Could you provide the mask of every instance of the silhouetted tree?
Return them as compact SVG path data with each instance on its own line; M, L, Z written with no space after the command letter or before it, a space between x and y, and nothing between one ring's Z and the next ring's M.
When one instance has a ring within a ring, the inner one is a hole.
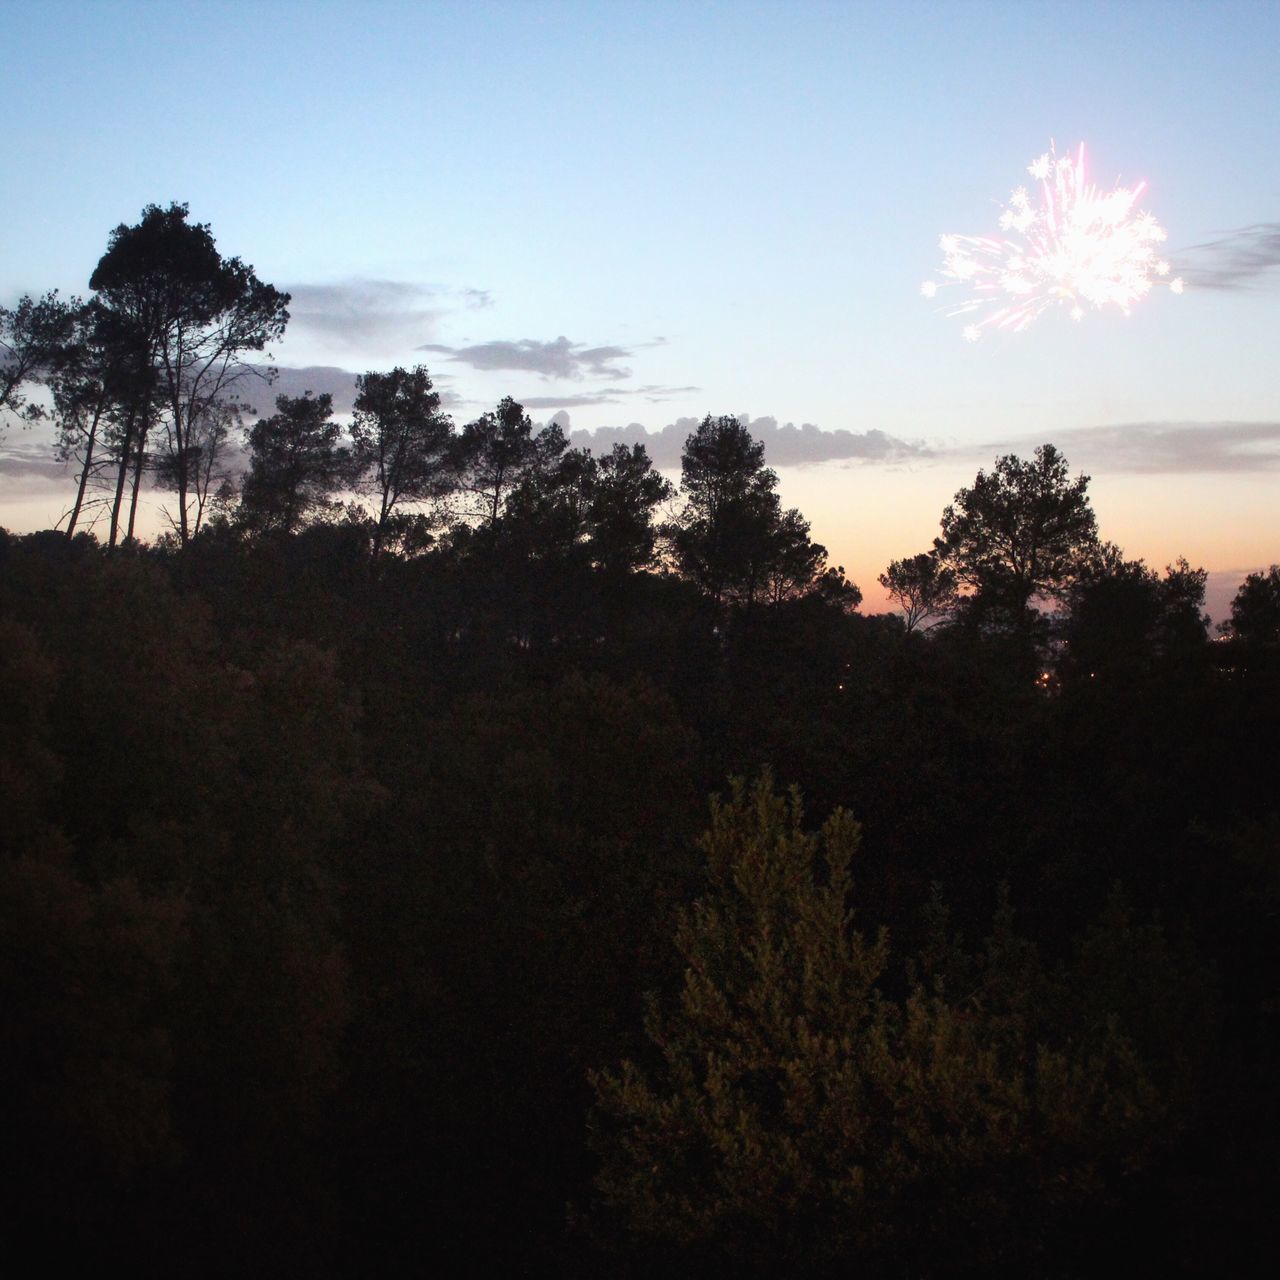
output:
M36 300L24 295L13 309L0 307L0 426L6 413L16 414L29 423L42 416L42 407L28 403L24 389L25 384L45 380L56 365L72 334L77 303L63 303L55 290Z
M1066 460L1051 443L1038 447L1031 462L1011 454L998 459L992 472L980 471L972 486L959 490L942 515L942 536L934 541L940 565L953 573L958 583L969 588L975 605L989 617L999 617L1019 630L1025 626L1028 607L1036 596L1062 597L1097 547L1096 520L1088 499L1088 476L1070 477Z
M674 487L659 473L654 471L644 445L614 445L611 452L598 460L590 500L591 549L593 560L609 576L615 578L649 567L654 561L657 536L654 515L656 508L674 495Z
M357 491L371 494L378 502L373 541L373 558L381 555L388 526L400 504L421 502L447 493L450 480L450 452L453 445L452 421L440 409L440 398L424 365L409 371L398 367L387 373L368 372L358 378L351 433L353 442L352 459Z
M765 466L763 443L755 441L735 416L707 416L686 441L683 452L681 492L686 502L678 524L671 529L671 540L679 569L718 601L736 596L750 601L763 586L770 534L779 516L776 474Z
M114 354L105 340L101 304L93 301L77 309L72 332L49 379L55 430L54 455L59 462L73 462L77 469L77 492L68 516L66 539L74 538L92 484L100 479L113 463L111 447L119 426L116 409Z
M766 563L766 597L772 604L793 599L809 590L826 565L826 548L810 540L810 523L795 508L780 512L771 534L769 553Z
M1259 572L1248 575L1232 601L1230 619L1223 629L1226 633L1246 644L1255 646L1280 644L1280 566L1273 564L1266 573Z
M1167 567L1163 579L1140 560L1125 560L1117 548L1105 543L1077 576L1065 599L1067 608L1061 622L1061 634L1067 645L1062 668L1077 678L1127 680L1150 674L1154 664L1173 658L1187 658L1204 648L1208 618L1203 613L1206 573L1201 569L1192 569L1184 558Z
M505 501L516 487L531 474L552 466L568 446L559 425L551 424L535 435L532 422L519 403L506 396L496 408L464 426L454 446L453 461L460 490L471 498L465 512L488 526L495 526L503 514Z
M598 464L588 450L566 447L526 473L509 494L501 527L501 544L507 553L519 559L534 558L566 565L585 566L589 557L588 541L591 531L591 505L598 477ZM558 434L560 429L554 425L549 429Z
M242 485L240 520L254 533L294 533L316 513L331 507L331 495L350 479L350 452L340 445L342 426L332 421L332 397L327 392L315 397L308 392L301 397L277 396L277 413L259 421L249 430L250 466Z
M878 580L902 611L907 633L932 620L944 617L954 606L956 595L956 578L953 571L943 566L936 550L892 562Z
M735 416L706 417L686 440L682 458L682 493L686 501L679 520L667 530L678 568L718 602L737 602L748 606L765 601L779 602L809 590L826 571L826 550L809 539L809 526L797 510L781 511L776 474L764 464L764 444L755 440Z
M231 485L231 475L226 466L226 445L234 432L242 432L245 407L238 399L216 399L189 403L186 407L188 448L182 459L172 452L162 453L153 460L154 475L162 486L176 488L179 482L179 471L185 471L185 484L189 499L188 537L194 537L199 533L211 504L222 487ZM181 537L181 525L166 511L171 527Z
M134 505L154 410L161 410L165 464L160 478L177 492L177 516L173 523L184 546L193 532L190 505L195 501L197 521L205 507L198 474L212 475L213 463L200 457L221 443L212 406L232 398L236 385L258 371L242 363L243 353L263 350L268 342L280 338L288 319L288 296L263 283L239 258L223 259L206 224L188 224L188 206L174 203L165 209L149 204L137 226L118 225L89 283L105 306L127 322L135 337L139 376L149 371L152 395L142 402L143 418L133 429L137 434L134 487Z
M91 470L115 473L110 502L108 546L114 548L122 532L122 512L127 487L132 493L124 536L132 537L141 477L148 459L147 440L158 410L159 381L149 357L145 334L136 317L94 298L78 313L76 333L54 382L55 408L61 420L55 451L62 458L80 453L81 419L86 407L97 421ZM83 510L85 472L82 468L76 499ZM100 415L89 406L102 404Z

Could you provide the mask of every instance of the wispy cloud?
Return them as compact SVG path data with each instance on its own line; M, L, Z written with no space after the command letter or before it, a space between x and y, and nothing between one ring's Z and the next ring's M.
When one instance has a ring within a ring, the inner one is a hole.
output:
M29 432L11 432L0 443L0 479L7 494L19 489L24 492L63 486L67 473L67 464L54 459L52 438L46 431L36 430Z
M665 386L654 383L634 388L611 387L597 392L571 393L559 395L516 397L526 409L567 409L600 405L631 403L641 401L653 404L663 403L681 396L699 392L700 388L696 386Z
M300 335L335 349L361 350L399 348L409 350L436 335L440 318L454 311L486 308L493 302L488 291L471 288L450 288L384 279L354 278L334 283L295 283L284 286L291 293L289 335Z
M1275 271L1280 265L1280 222L1256 224L1230 231L1217 239L1189 247L1178 255L1178 268L1189 284L1197 288L1227 291L1246 289L1268 280L1280 278Z
M770 466L800 466L826 462L892 462L933 456L933 451L920 442L906 441L875 428L862 433L841 429L825 431L812 424L780 424L771 415L753 419L746 415L740 417L754 438L764 443L766 460ZM685 441L697 427L700 419L683 417L657 431L648 431L641 423L569 432L572 445L587 447L598 453L607 452L614 444L644 444L656 466L677 469ZM568 415L557 415L563 423Z
M1280 470L1280 422L1170 422L1165 421L1087 427L1055 432L1052 440L1073 463L1086 469L1148 474L1254 472ZM1044 440L1036 437L988 445L983 452L1027 452Z
M342 367L325 365L307 366L275 366L276 375L272 381L259 380L247 381L240 390L240 399L252 409L252 416L268 416L275 411L275 400L279 396L299 397L309 392L314 395L328 394L332 397L334 413L341 415L353 412L357 372ZM440 395L442 407L447 409L463 403L460 397L445 385L450 380L447 375L438 375L432 370L432 382Z
M586 377L622 380L630 376L631 370L616 363L631 356L632 349L612 345L590 346L571 342L563 335L552 341L525 339L515 341L497 340L462 346L451 346L435 343L423 344L418 350L441 354L452 360L482 371L510 370L535 373L546 379L580 380Z
M356 389L356 372L336 366L314 365L301 367L275 366L275 376L270 382L259 380L246 384L241 393L241 399L250 407L254 416L269 416L275 412L276 398L280 396L299 397L309 393L314 395L329 394L332 398L335 413L343 414L352 412Z

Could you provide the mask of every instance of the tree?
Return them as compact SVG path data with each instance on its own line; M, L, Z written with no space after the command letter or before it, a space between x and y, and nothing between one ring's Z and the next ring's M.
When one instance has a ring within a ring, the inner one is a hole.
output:
M358 476L357 491L371 494L379 504L372 547L375 560L383 549L389 522L399 504L420 502L444 495L450 483L449 462L453 440L452 421L440 411L440 398L424 365L409 371L398 367L387 373L369 372L357 378L357 395L351 433L353 441L353 468Z
M261 351L284 332L289 296L262 282L239 258L223 259L206 224L188 224L188 205L173 203L166 209L149 204L136 226L118 225L89 283L131 339L135 383L126 418L128 422L118 493L122 492L124 472L132 460L134 509L148 440L158 421L163 432L165 465L159 475L177 494L176 528L184 546L193 534L192 504L198 524L214 465L207 456L223 438L209 424L219 421L211 406L229 401L243 380L260 372L240 359L248 351ZM114 543L120 506L118 497L111 526Z
M13 309L0 307L0 415L12 413L29 423L43 416L42 408L27 401L24 388L28 383L45 380L56 366L72 334L78 304L61 302L55 290L36 300L24 295Z
M496 408L463 427L451 454L460 489L472 499L466 513L492 529L502 516L507 498L526 477L555 463L567 448L567 441L558 425L552 424L535 435L532 422L519 403L506 396Z
M350 452L339 445L342 427L332 420L332 397L327 393L314 397L309 392L300 397L279 396L276 400L276 415L256 422L246 437L251 452L250 467L243 481L240 519L255 533L293 534L317 512L330 506L330 496L350 478Z
M973 486L959 490L942 515L942 536L934 541L940 565L953 574L958 584L969 588L975 604L989 615L1011 620L1016 630L1024 627L1032 600L1038 596L1062 598L1098 546L1096 520L1087 496L1089 477L1081 475L1071 480L1066 459L1050 443L1037 448L1032 462L1011 454L998 459L992 472L979 471Z
M653 511L674 495L674 487L659 473L654 471L644 444L629 446L618 444L606 455L598 460L594 485L590 497L591 548L593 560L608 577L619 578L651 565L654 559L657 535Z
M713 803L710 829L701 843L709 877L705 894L680 916L676 944L686 968L674 1006L651 1002L645 1026L654 1049L650 1068L631 1062L594 1074L593 1144L602 1160L596 1188L629 1247L668 1243L712 1264L707 1273L802 1275L843 1273L856 1259L870 1272L978 1271L1042 1248L1044 1227L1056 1212L1135 1172L1180 1123L1195 1094L1196 1060L1212 1010L1206 975L1155 926L1141 926L1115 902L1060 974L1048 972L1003 905L984 949L970 956L950 933L944 908L934 903L928 942L908 968L907 998L894 999L886 931L870 939L852 927L850 901L859 825L837 810L816 835L805 831L798 794L778 795L767 773L751 788L735 781L728 801Z
M1203 612L1207 573L1182 559L1167 567L1163 578L1140 560L1125 560L1117 547L1110 543L1099 546L1092 562L1080 571L1065 600L1066 609L1061 619L1061 635L1066 644L1061 670L1080 679L1099 679L1122 683L1149 674L1156 664L1201 653L1206 639L1207 617Z
M907 634L931 620L945 616L954 605L956 597L956 579L954 571L943 566L936 550L892 562L877 580L902 610Z
M686 440L682 459L682 492L686 500L679 520L667 530L679 569L718 602L737 602L749 607L761 601L778 602L809 591L826 572L826 549L810 541L808 524L797 510L782 511L777 491L778 476L764 464L764 448L735 416L706 417Z
M682 457L682 492L686 501L679 521L670 534L679 569L718 601L739 596L750 602L762 586L769 534L779 514L776 474L764 465L764 444L756 441L734 416L706 417L686 441Z
M193 516L190 526L190 537L198 536L211 502L217 504L217 495L231 485L231 476L225 464L225 446L234 431L242 432L246 406L237 399L215 398L191 404L189 408L189 490L192 498ZM167 453L157 461L156 472L161 481L177 487L177 469L175 456Z
M1247 575L1231 604L1231 618L1222 629L1229 635L1248 645L1280 645L1280 565L1272 565L1267 573L1260 572Z
M586 562L592 498L598 478L598 464L588 450L568 448L558 424L552 424L534 441L545 449L541 459L525 471L508 496L500 528L504 548L520 557L582 565Z
M99 480L113 463L111 448L119 424L115 412L113 355L104 339L100 303L92 302L76 309L72 331L49 378L56 432L54 454L59 462L74 462L78 469L76 497L68 514L66 537L71 541L86 507L90 485Z

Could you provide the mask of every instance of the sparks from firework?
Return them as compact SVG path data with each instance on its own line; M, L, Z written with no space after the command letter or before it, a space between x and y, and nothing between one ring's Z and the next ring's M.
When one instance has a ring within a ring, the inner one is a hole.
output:
M976 342L987 327L1020 332L1051 307L1064 306L1073 320L1082 320L1087 310L1115 307L1125 314L1169 274L1170 265L1155 250L1167 234L1152 214L1134 209L1147 184L1103 192L1086 181L1083 142L1076 155L1059 157L1053 147L1028 166L1028 173L1040 185L1037 205L1024 185L1013 191L999 218L1002 238L944 234L939 242L944 258L940 281L928 280L921 287L922 296L933 299L941 288L962 284L969 296L943 309L947 315L973 317L961 331L966 341ZM1172 293L1182 294L1185 282L1179 277L1166 282Z

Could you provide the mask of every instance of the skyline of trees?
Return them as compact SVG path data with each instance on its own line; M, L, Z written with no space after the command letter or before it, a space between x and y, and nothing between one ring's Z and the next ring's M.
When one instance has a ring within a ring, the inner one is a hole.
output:
M618 572L663 565L694 581L717 602L777 603L818 586L854 605L862 595L827 558L798 509L782 510L775 475L742 421L708 414L686 442L676 518L655 518L676 493L652 467L642 446L620 446L601 458L570 447L555 422L536 430L522 406L508 396L493 410L455 428L423 366L359 374L353 419L312 457L297 453L292 465L329 472L264 480L283 418L246 419L246 393L271 378L271 368L243 360L284 334L289 297L263 282L239 258L223 258L207 224L190 223L187 205L146 206L137 225L116 227L90 280L91 299L27 298L0 313L0 406L13 422L54 418L56 458L75 463L75 496L65 516L67 538L106 517L108 547L135 536L140 491L148 484L176 495L176 509L162 511L182 546L201 531L212 512L246 529L295 531L313 517L362 519L372 531L372 559L388 544L420 550L461 535L460 522L479 527L558 526L565 545L593 538L594 553ZM894 561L877 578L911 631L964 616L977 626L1035 629L1034 600L1063 604L1101 551L1084 475L1071 479L1065 459L1051 443L1027 459L1001 457L945 506L932 549ZM267 482L294 494L316 489L299 507L268 512ZM242 443L249 465L236 477L225 464ZM42 382L48 387L49 409L28 393ZM290 403L297 426L317 409Z

